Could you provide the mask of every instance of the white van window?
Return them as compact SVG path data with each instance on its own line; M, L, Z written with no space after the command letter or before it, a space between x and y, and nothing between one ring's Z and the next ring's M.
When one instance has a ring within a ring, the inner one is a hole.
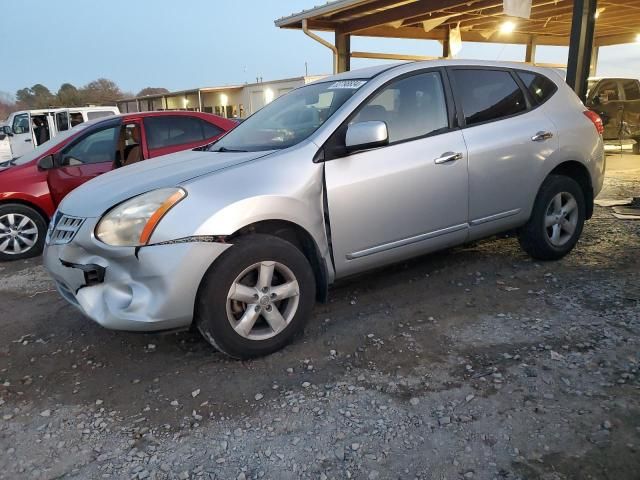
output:
M111 111L89 111L91 112L87 112L87 116L88 120L92 120L95 119L110 116L115 114Z
M30 131L29 118L29 114L19 114L14 117L12 127L13 133L18 134L28 133Z

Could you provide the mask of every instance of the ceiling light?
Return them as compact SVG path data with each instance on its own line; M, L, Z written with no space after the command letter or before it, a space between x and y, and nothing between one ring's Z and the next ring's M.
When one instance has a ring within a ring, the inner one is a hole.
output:
M506 21L500 25L500 33L505 34L509 34L513 33L516 27L515 23L511 21Z

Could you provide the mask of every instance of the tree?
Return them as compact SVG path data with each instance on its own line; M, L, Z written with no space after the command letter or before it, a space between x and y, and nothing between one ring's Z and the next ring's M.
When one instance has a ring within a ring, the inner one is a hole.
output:
M79 90L73 85L69 83L63 83L60 87L57 93L57 102L60 106L67 107L75 107L84 105L86 103L83 98Z
M46 86L40 84L36 84L29 88L24 88L17 91L16 96L18 105L22 108L45 108L56 103L55 97Z
M104 78L100 78L85 85L81 90L82 95L85 103L102 105L113 104L124 96L122 92L115 82Z
M147 87L143 89L137 94L138 97L152 95L166 94L169 93L169 90L165 88L155 87Z
M0 91L0 121L2 121L8 117L13 111L17 110L17 106L9 94L5 92Z

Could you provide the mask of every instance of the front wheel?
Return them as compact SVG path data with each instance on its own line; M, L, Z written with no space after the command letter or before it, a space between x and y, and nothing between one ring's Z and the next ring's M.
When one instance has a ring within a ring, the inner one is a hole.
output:
M312 310L315 296L315 279L310 265L305 256L291 243L270 235L256 234L239 238L208 270L199 289L196 307L195 324L205 339L220 351L232 357L241 359L266 355L276 351L288 344L303 328Z
M28 206L20 204L6 204L0 206L0 261L18 260L28 258L39 255L43 250L47 226L46 222L40 214L35 210Z
M523 249L535 259L544 260L557 260L567 255L575 246L582 232L585 219L585 204L584 195L581 188L577 182L571 178L560 175L550 175L543 183L536 199L532 213L528 223L519 231L519 240Z

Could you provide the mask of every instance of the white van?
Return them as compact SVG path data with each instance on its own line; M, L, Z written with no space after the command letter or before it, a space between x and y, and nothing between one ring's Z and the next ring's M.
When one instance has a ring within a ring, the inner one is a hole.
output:
M11 160L12 156L10 142L9 137L6 133L5 128L6 124L0 122L0 164L9 160Z
M28 110L15 112L10 115L6 122L6 126L2 129L4 134L8 135L13 159L20 156L53 137L58 133L69 129L83 122L107 116L120 114L118 107L106 106L102 107L49 108L49 109Z

